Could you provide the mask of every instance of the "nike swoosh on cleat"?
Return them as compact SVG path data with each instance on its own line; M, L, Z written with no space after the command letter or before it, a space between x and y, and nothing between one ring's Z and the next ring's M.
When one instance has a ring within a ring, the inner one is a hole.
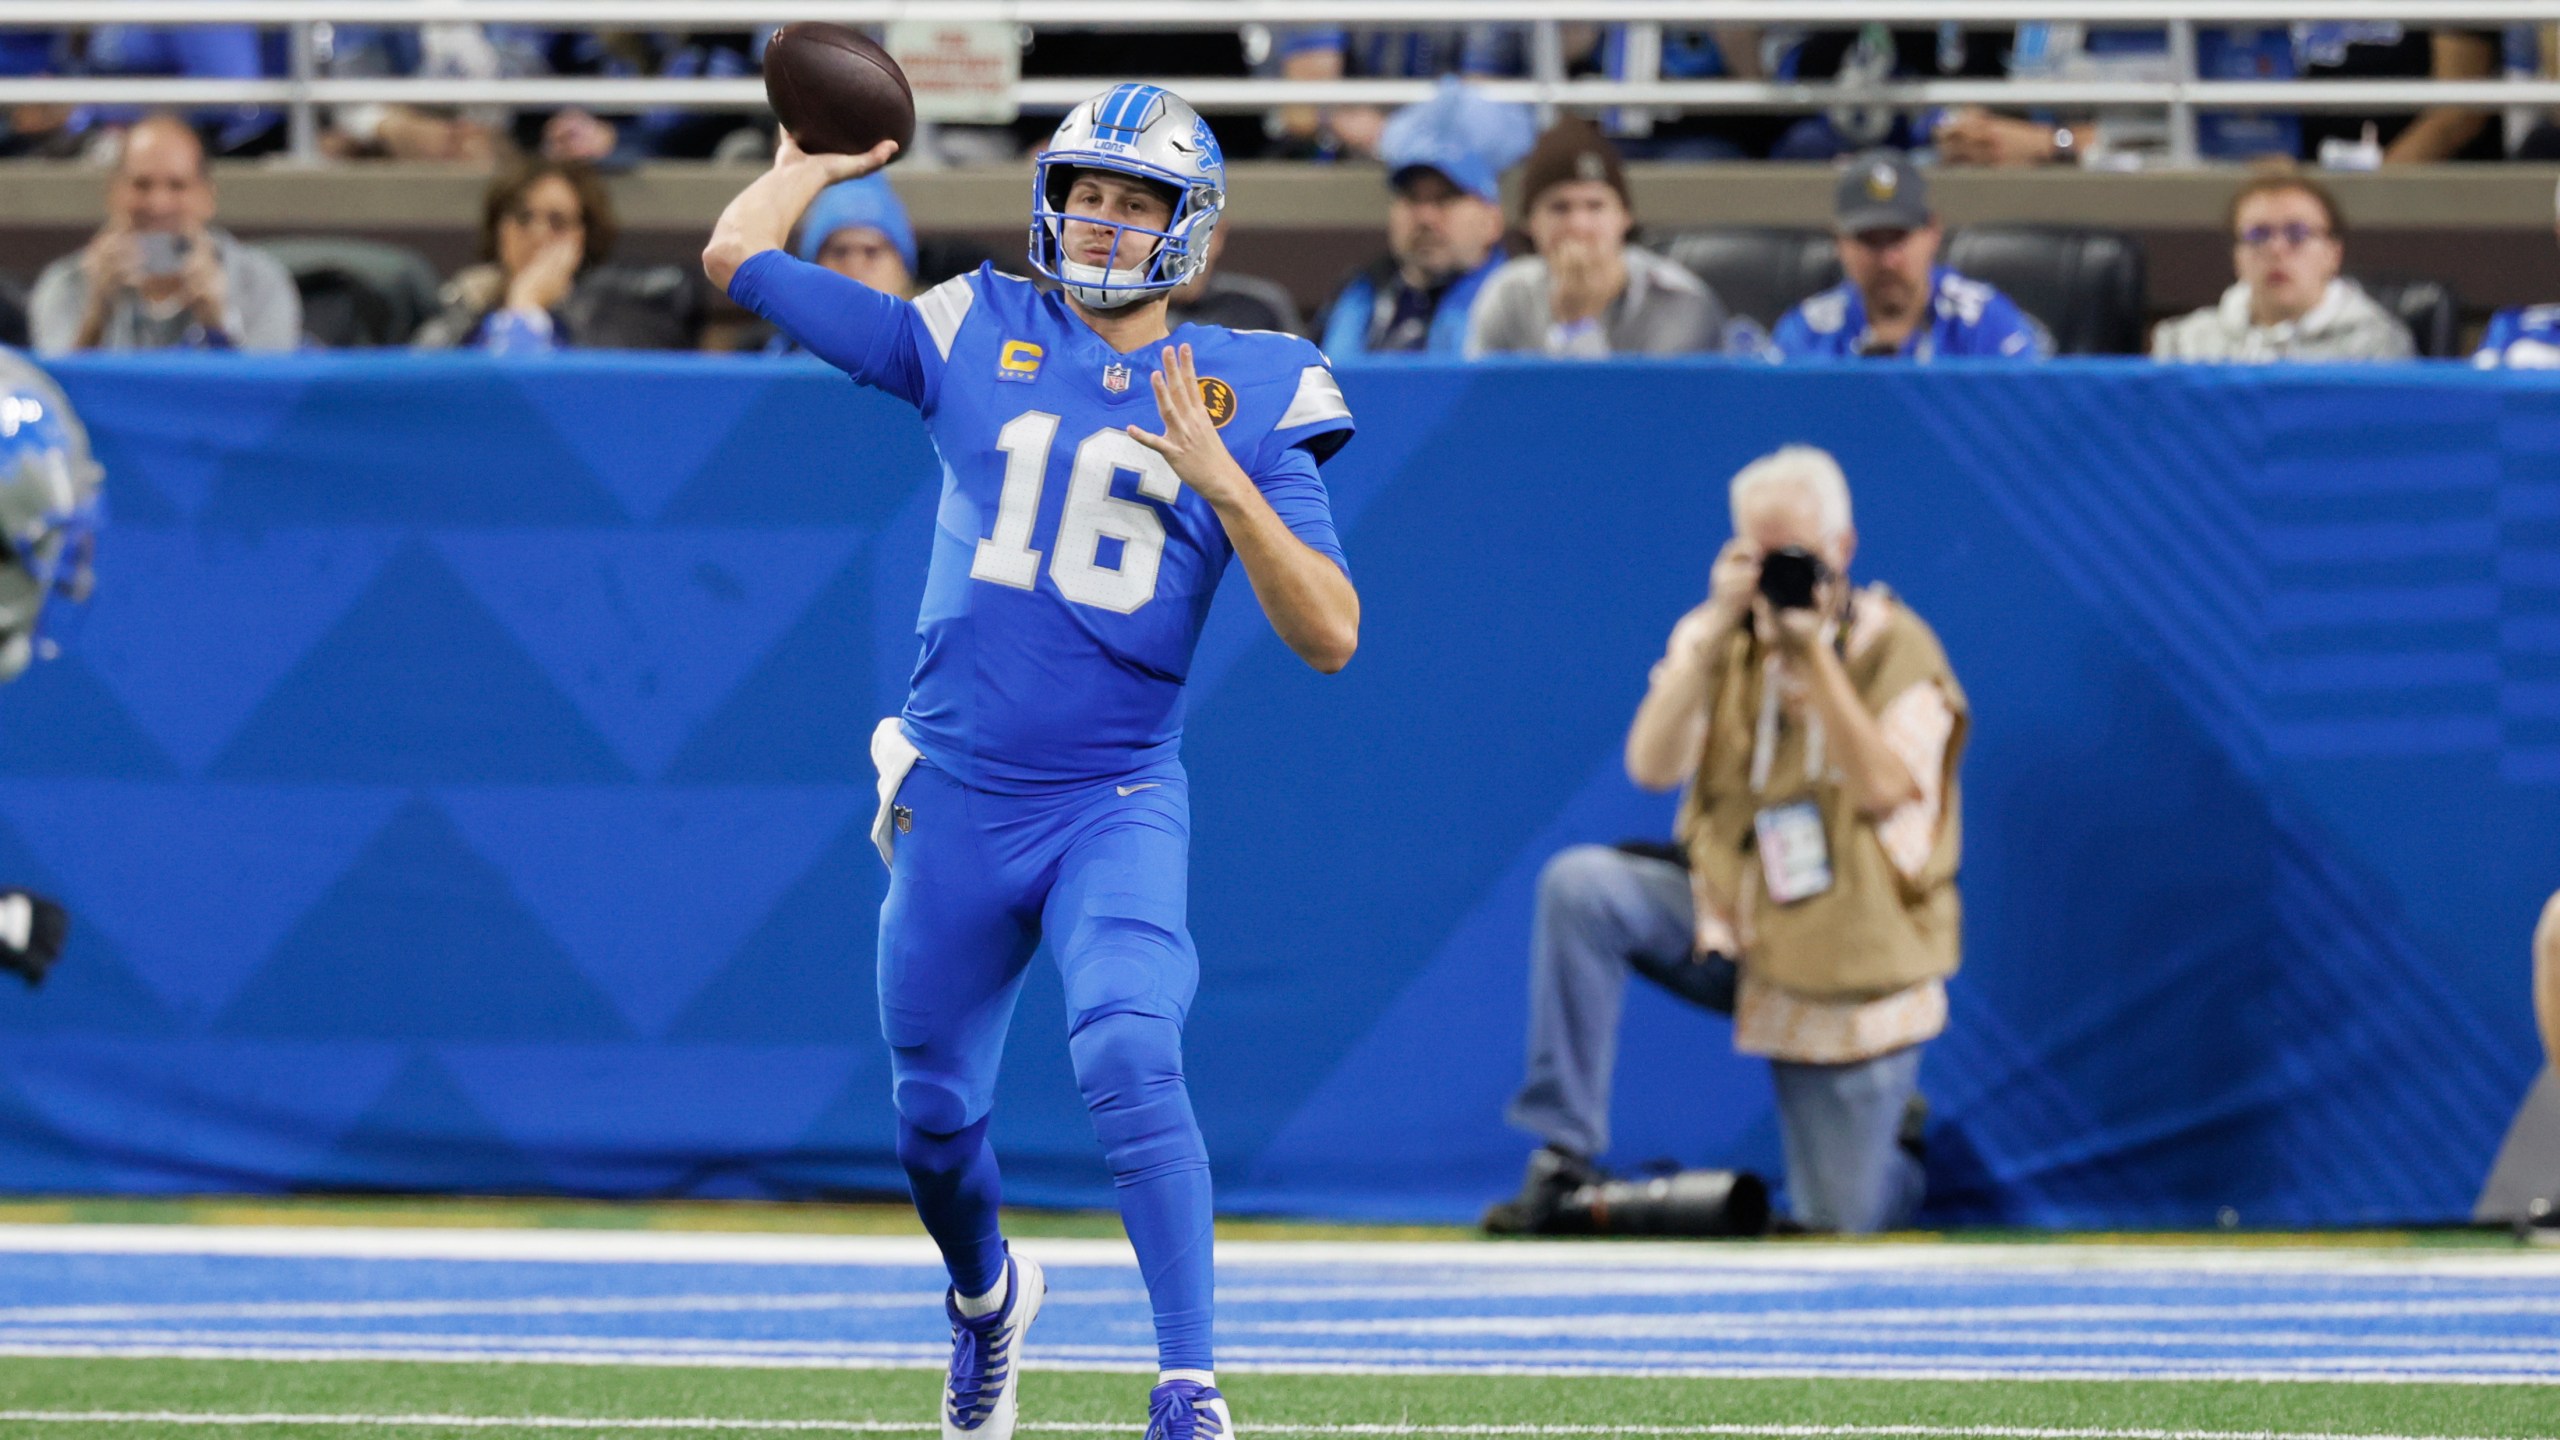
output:
M1159 782L1146 782L1134 785L1115 786L1118 795L1125 798L1141 791L1161 787Z

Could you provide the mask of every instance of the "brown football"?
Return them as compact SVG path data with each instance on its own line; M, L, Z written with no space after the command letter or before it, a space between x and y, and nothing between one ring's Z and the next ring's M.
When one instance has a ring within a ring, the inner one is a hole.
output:
M842 25L818 21L789 24L774 35L765 53L763 71L768 98L782 124L808 153L860 154L884 139L897 141L902 151L913 143L916 115L908 79L890 55L868 36Z

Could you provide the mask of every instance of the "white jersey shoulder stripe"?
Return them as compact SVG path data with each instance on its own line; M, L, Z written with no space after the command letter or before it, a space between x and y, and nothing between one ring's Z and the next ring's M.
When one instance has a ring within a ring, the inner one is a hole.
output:
M940 357L948 362L954 341L975 299L975 292L966 274L949 280L920 296L913 302L933 339Z
M1348 406L1333 376L1326 366L1318 364L1304 367L1293 400L1274 428L1282 430L1350 417Z

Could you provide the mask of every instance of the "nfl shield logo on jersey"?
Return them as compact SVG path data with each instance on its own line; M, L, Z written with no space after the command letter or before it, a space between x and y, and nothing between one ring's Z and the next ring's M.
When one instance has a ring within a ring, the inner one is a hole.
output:
M1132 372L1127 365L1115 362L1106 366L1103 372L1102 383L1106 391L1116 394L1126 392L1131 384Z

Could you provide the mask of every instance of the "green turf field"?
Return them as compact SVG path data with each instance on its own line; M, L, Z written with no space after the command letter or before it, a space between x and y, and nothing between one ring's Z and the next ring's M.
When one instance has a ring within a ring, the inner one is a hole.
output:
M1669 1376L1233 1373L1223 1379L1244 1435L1519 1435L1767 1436L1774 1440L1923 1440L1974 1433L2006 1440L2320 1440L2340 1436L2560 1438L2560 1388L2539 1358L2540 1383L2341 1383L2331 1380L1680 1378ZM105 1354L90 1352L0 1355L0 1440L182 1436L312 1437L802 1434L932 1435L938 1376L930 1369L355 1359L176 1358L169 1354ZM915 1235L915 1219L903 1206L686 1203L638 1206L550 1200L208 1198L183 1200L0 1200L0 1226L43 1232L57 1226L288 1227L303 1234L378 1231L690 1232L758 1237ZM2032 1270L2049 1264L2034 1245L2064 1240L2127 1261L2172 1242L2189 1253L2267 1254L2280 1272L2333 1248L2413 1256L2422 1277L2538 1258L2500 1231L2094 1236L2022 1233L1895 1237L1902 1242L2006 1240ZM1037 1335L1023 1393L1026 1433L1139 1435L1147 1382L1144 1374L1039 1368ZM1225 1239L1354 1242L1470 1241L1465 1230L1231 1221L1219 1227ZM2560 1306L2560 1283L2541 1293L2549 1267L2526 1267L2510 1300L2519 1327L2494 1325L2484 1343L2531 1346ZM1812 1266L1857 1256L1865 1242L1804 1240L1683 1248L1683 1253L1728 1255L1736 1273L1793 1253ZM1024 1212L1007 1220L1012 1235L1076 1243L1118 1234L1112 1215ZM10 1324L45 1326L46 1295L0 1294Z
M1251 1375L1226 1381L1243 1434L1328 1431L1466 1433L1480 1427L1571 1427L1571 1433L1721 1433L1705 1427L1794 1427L1845 1436L2035 1429L2141 1436L2180 1431L2267 1435L2560 1436L2560 1397L2547 1387L2035 1382L2003 1383ZM844 1432L931 1435L936 1376L916 1371L748 1371L523 1365L295 1364L152 1360L0 1360L0 1435L110 1439L211 1434L245 1437L536 1437L563 1433L717 1434L798 1426L739 1422L836 1422ZM1033 1370L1024 1377L1025 1424L1136 1434L1142 1424L1144 1377ZM35 1420L28 1412L169 1413L164 1418ZM321 1416L368 1417L357 1423L323 1423Z

